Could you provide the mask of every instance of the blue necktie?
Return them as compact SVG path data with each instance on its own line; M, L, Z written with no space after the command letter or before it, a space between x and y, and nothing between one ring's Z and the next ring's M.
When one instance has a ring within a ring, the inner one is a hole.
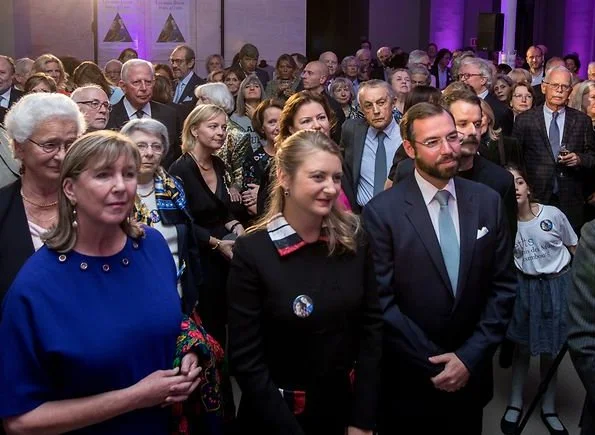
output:
M180 81L176 87L176 89L173 101L175 102L173 103L180 103L180 101L179 101L182 95L183 91L183 88L186 86L181 82Z
M384 142L386 135L382 130L377 135L378 146L377 147L375 159L374 180L374 195L378 194L384 190L384 186L387 179L387 173L386 152Z
M549 130L549 139L553 155L555 160L557 161L560 150L560 131L557 123L557 119L560 113L556 111L552 113L552 119ZM556 194L558 193L558 183L557 176L558 175L554 174L554 178L553 193Z
M449 211L448 202L451 193L446 190L441 190L436 193L435 198L440 205L439 218L439 224L440 244L443 257L454 295L456 295L458 280L458 275L460 259L460 250L453 221Z

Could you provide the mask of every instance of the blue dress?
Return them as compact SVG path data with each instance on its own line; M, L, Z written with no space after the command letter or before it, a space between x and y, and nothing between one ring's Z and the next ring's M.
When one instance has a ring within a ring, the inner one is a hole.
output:
M129 387L156 370L171 368L182 318L180 302L176 288L176 269L169 249L162 235L154 229L146 228L146 237L137 241L129 238L122 252L108 257L89 257L73 251L63 255L44 247L34 254L21 269L4 300L0 332L0 418L19 415L31 411L45 402L84 397ZM170 409L158 407L134 411L93 426L72 432L78 434L167 434Z

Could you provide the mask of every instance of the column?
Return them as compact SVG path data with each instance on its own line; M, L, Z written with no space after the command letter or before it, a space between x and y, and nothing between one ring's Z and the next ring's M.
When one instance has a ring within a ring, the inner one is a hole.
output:
M441 48L446 48L454 50L465 45L463 40L464 32L465 4L465 0L431 0L430 25L430 41L435 43Z
M517 0L501 0L501 11L504 15L503 47L499 61L501 63L505 63L514 68L516 59L515 38L517 4Z

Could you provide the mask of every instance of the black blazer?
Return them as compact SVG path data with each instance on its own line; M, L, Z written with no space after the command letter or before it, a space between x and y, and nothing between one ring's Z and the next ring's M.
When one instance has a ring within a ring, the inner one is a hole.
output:
M0 190L0 305L6 293L20 269L27 260L35 251L28 225L24 207L23 201L20 195L21 185L21 180L19 179Z
M380 193L368 203L363 212L364 223L371 242L381 306L384 313L384 335L383 358L386 368L383 372L383 407L394 424L399 424L399 416L422 415L429 416L483 406L491 399L493 392L491 360L496 347L503 340L512 311L516 289L516 277L512 254L512 241L500 196L487 186L457 177L454 179L460 223L460 262L458 286L454 297L439 244L426 205L413 174L392 188ZM445 393L436 389L429 380L444 368L430 363L428 357L453 351L471 372L468 384L456 393ZM479 231L487 231L480 237Z
M557 165L557 156L553 156L545 121L542 105L520 114L516 117L513 136L518 140L521 147L529 184L534 197L545 204L551 204L555 176L558 180L559 192L558 191L560 209L565 213L577 234L583 222L583 212L585 196L591 193L584 190L589 174L595 166L595 139L591 119L585 114L569 107L565 107L565 120L564 131L561 143L565 143L569 151L577 154L581 161L581 167L564 169ZM564 177L559 177L558 172L564 170Z
M511 109L499 100L494 94L490 92L485 98L485 101L489 104L492 109L494 113L495 118L495 122L494 129L502 128L502 134L509 137L512 133L514 121L514 114Z
M229 330L229 352L232 371L242 391L238 417L246 433L250 427L256 433L286 435L312 433L302 428L277 389L306 391L304 416L309 418L321 429L328 419L335 422L338 413L346 423L365 429L373 429L375 424L380 362L382 322L371 255L363 242L355 254L348 253L329 255L326 243L310 243L283 257L277 251L265 229L237 239L227 286ZM294 314L293 304L296 297L304 294L311 298L314 308L310 316L302 319ZM355 390L350 392L348 376L355 363Z
M524 170L524 163L522 159L522 151L518 142L514 137L512 137L501 135L498 140L492 140L487 132L482 136L478 152L481 156L500 166L514 165Z
M439 65L435 64L429 70L430 74L434 76L436 81L436 86L439 90L440 88L439 77L438 66ZM446 86L448 86L453 80L451 73L451 68L447 68L447 81Z
M181 135L180 120L176 110L166 105L155 101L150 101L151 113L151 118L155 119L164 124L168 131L170 146L168 153L163 158L161 164L167 170L170 164L181 155L181 142L180 133ZM130 120L124 105L124 98L114 105L106 128L114 130L119 130Z
M24 94L24 92L17 89L13 86L11 89L9 102L8 106L9 108L21 98ZM0 124L4 124L4 119L7 112L7 110L3 108L1 108L0 113Z
M500 196L502 200L510 232L515 237L517 230L517 215L518 205L516 199L515 185L513 176L506 170L485 158L477 154L474 158L472 169L459 173L459 176L485 185L496 191ZM408 158L401 161L398 165L394 179L394 183L404 180L412 174L415 168L414 161Z
M348 119L344 124L342 130L340 145L344 155L344 161L343 165L344 175L343 179L346 186L345 192L354 210L359 211L359 206L356 201L361 168L361 163L367 132L369 126L364 119Z
M194 91L196 87L207 82L201 78L193 72L191 77L184 89L178 103L175 104L187 105L193 107L195 106L198 100L194 94ZM175 86L174 88L174 94L175 92Z

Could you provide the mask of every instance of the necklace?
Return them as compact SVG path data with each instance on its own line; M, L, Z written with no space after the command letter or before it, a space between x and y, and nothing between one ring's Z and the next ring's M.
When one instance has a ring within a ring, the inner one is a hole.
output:
M146 198L150 196L150 195L154 193L155 189L154 187L146 194L142 194L139 192L137 192L140 197L142 198Z
M191 157L195 162L199 168L205 171L208 171L212 169L213 167L214 166L208 167L206 167L198 161L198 159L191 153L189 153Z
M20 194L24 201L34 206L41 208L47 208L55 206L58 202L57 200L53 202L45 204L40 204L33 201L25 196L22 189L21 188Z

